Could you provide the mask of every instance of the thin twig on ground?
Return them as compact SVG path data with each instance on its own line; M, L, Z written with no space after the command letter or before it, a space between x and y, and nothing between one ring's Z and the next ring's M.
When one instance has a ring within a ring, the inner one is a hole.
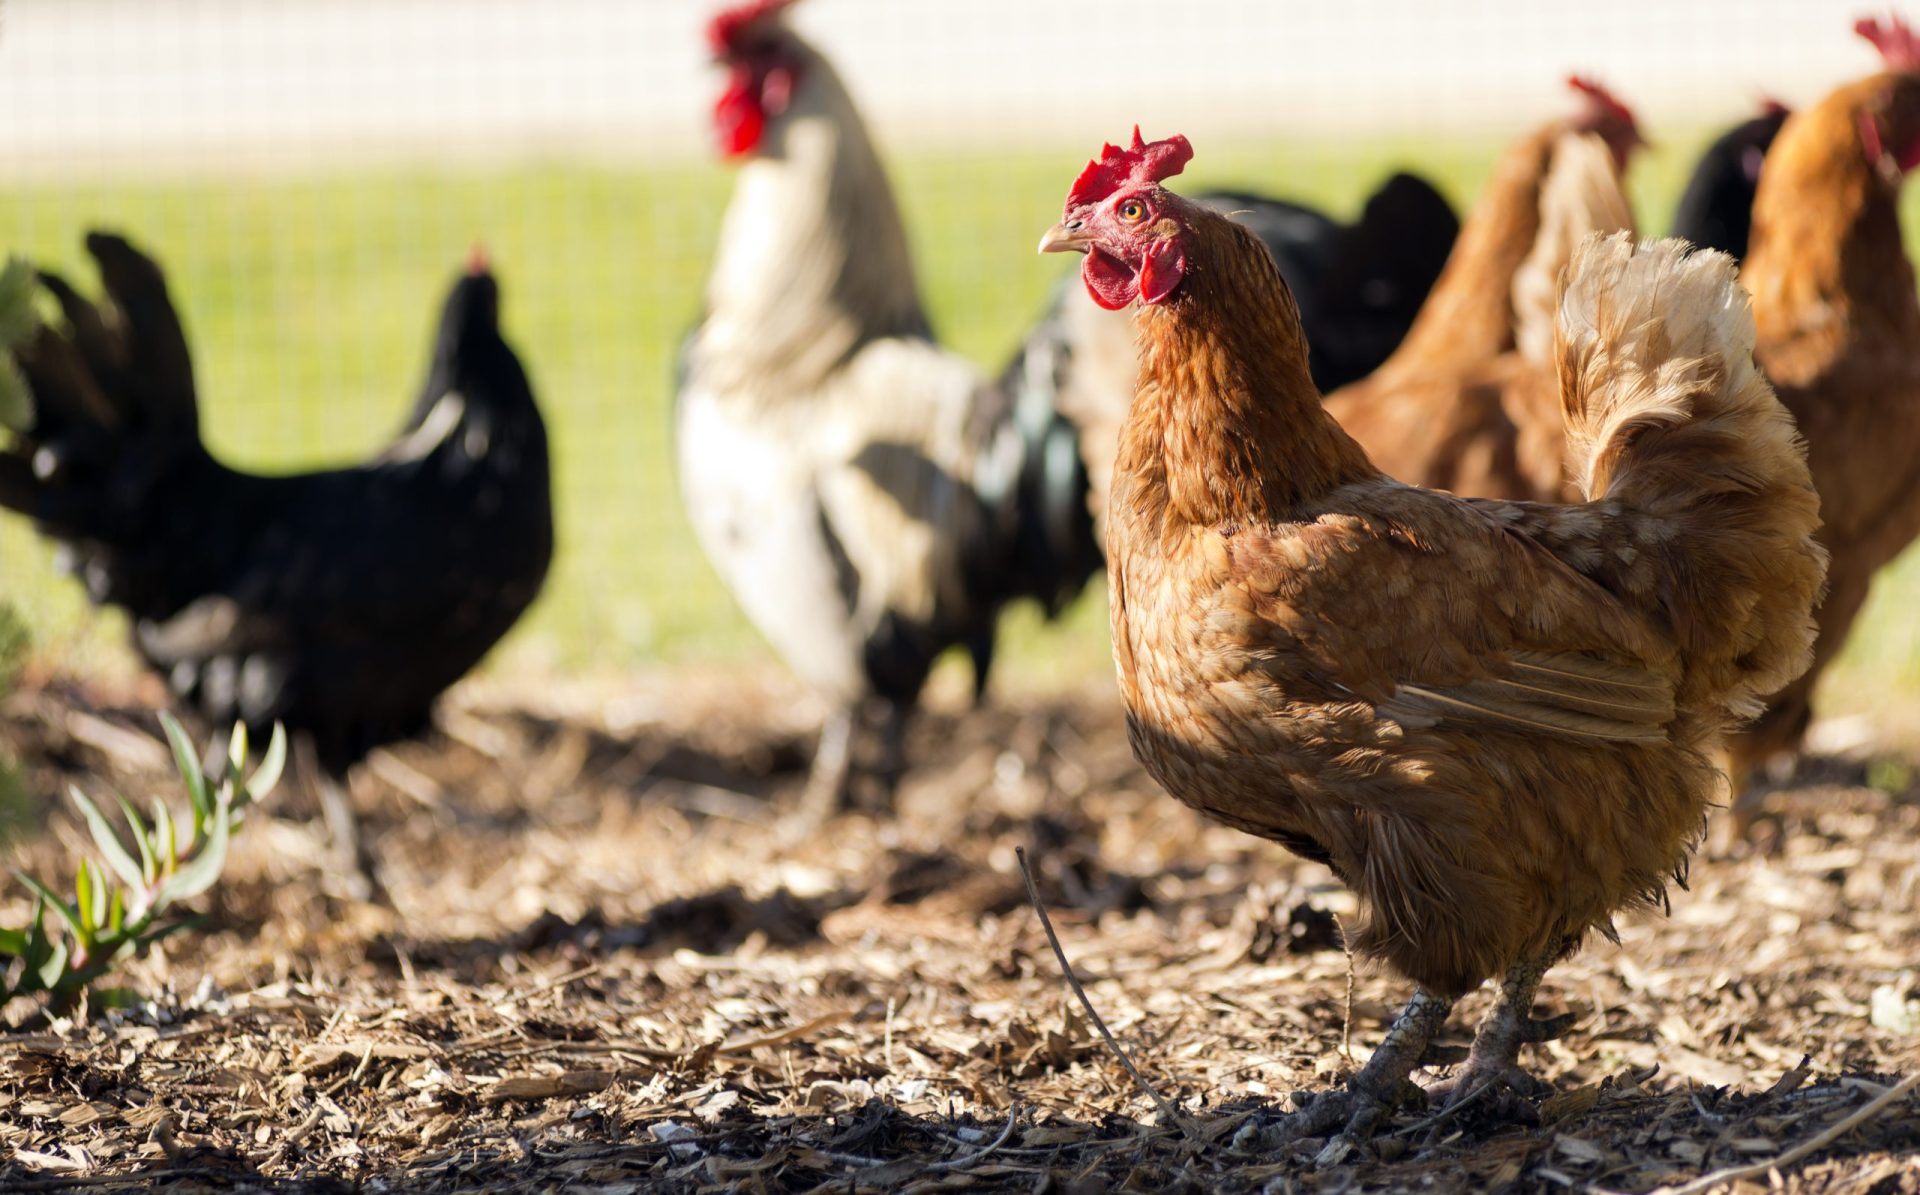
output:
M1163 1116L1196 1144L1206 1144L1175 1106L1141 1073L1114 1037L1077 978L1041 899L1023 847L1015 847L1015 854L1030 899L1066 981L1110 1049L1136 1083L1155 1103Z
M991 1142L972 1152L953 1159L929 1163L926 1170L935 1173L946 1173L959 1170L979 1163L1006 1145L1018 1123L1024 1105L1016 1103L1010 1108L1007 1123L999 1135Z
M1887 1106L1920 1086L1920 1072L1916 1072L1882 1093L1856 1111L1815 1136L1773 1158L1711 1172L1684 1184L1659 1188L1652 1195L1698 1195L1714 1187L1746 1179L1762 1178L1772 1171L1789 1165L1831 1143L1882 1112Z

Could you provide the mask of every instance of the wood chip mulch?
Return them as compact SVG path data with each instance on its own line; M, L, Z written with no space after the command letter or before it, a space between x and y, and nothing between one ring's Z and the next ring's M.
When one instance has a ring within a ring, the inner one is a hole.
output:
M1650 1191L1737 1166L1753 1171L1714 1190L1920 1192L1920 1095L1909 1091L1807 1155L1767 1168L1920 1069L1920 799L1899 756L1825 761L1776 795L1760 840L1702 856L1668 916L1634 917L1547 976L1542 1008L1577 1013L1577 1028L1528 1059L1554 1089L1528 1124L1432 1115L1409 1105L1361 1155L1316 1169L1317 1141L1276 1152L1253 1144L1299 1093L1336 1086L1366 1055L1406 988L1383 973L1350 974L1338 927L1353 902L1323 869L1198 818L1160 794L1133 763L1109 692L1006 699L977 714L934 713L919 726L897 818L851 814L809 826L793 811L808 751L806 703L771 680L675 676L604 691L461 692L432 740L379 754L354 783L393 909L329 897L305 796L291 783L238 835L227 878L205 901L206 923L123 971L132 1004L58 1019L16 1000L0 1033L0 1190L543 1191ZM69 873L84 832L59 797L66 785L175 800L151 713L138 699L43 677L0 701L0 738L20 759L0 815L15 860L44 874ZM1145 1076L1177 1104L1185 1124L1167 1124L1101 1041L1068 991L1022 886L1014 849L1023 846L1087 994ZM27 906L15 885L0 900L0 924L19 924ZM1452 1039L1464 1044L1486 994L1456 1012Z

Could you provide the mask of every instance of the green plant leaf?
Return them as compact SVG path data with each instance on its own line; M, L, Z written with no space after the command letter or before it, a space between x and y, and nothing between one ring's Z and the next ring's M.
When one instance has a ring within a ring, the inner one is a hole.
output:
M9 353L0 348L0 427L23 433L31 429L35 418L32 391Z
M76 938L84 941L87 934L76 909L39 880L15 867L14 874L44 902L54 910L68 926Z
M81 942L90 944L93 940L105 910L94 901L96 895L94 877L97 868L87 858L81 858L76 865L74 886L75 898L74 905L78 920Z
M90 911L88 918L90 940L97 939L100 930L104 928L109 917L110 897L110 888L105 871L97 862L87 860L87 879L90 893L88 905Z
M131 886L138 887L152 884L158 877L158 864L151 840L153 833L136 808L125 796L116 791L115 797L128 824L141 857L140 861L141 881Z
M228 748L226 778L229 784L239 784L248 758L248 732L244 722L236 722L231 729Z
M219 796L208 821L206 838L195 855L171 875L162 881L154 905L156 911L173 903L202 893L215 883L224 867L228 847L231 821L231 806L224 793Z
M161 875L171 875L178 867L178 850L177 831L170 807L156 797L154 804L154 822L156 843Z
M123 882L130 886L139 886L144 882L142 868L127 851L111 824L92 801L76 786L69 786L69 797L81 811L102 857Z
M29 991L50 991L59 980L65 969L67 958L67 949L64 942L45 932L45 897L36 900L29 927L27 948L22 957L24 966L21 982L16 989L16 994Z
M37 284L34 270L28 261L18 256L9 256L0 270L0 349L13 349L23 343L39 326L40 321L33 304Z
M0 956L19 957L25 954L28 944L28 933L24 931L0 929Z
M34 271L24 259L12 256L0 270L0 427L23 432L30 428L34 418L31 392L13 359L13 351L28 338L40 323L32 301L36 286Z
M193 824L194 840L198 840L205 831L207 818L212 813L212 799L205 773L191 741L181 724L170 713L162 712L160 716L164 730L172 749L177 769L186 785L194 816Z
M276 722L271 733L268 746L260 766L248 780L246 790L250 801L257 802L266 796L275 788L282 776L287 756L287 736L283 725Z

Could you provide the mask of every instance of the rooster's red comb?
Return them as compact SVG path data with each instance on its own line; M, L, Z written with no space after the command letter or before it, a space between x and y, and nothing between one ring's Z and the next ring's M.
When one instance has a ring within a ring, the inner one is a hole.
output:
M754 25L777 14L792 4L796 0L748 0L727 8L715 15L708 23L707 34L711 48L718 56L737 51L742 35Z
M1586 97L1601 111L1607 115L1622 121L1628 126L1637 128L1637 122L1632 109L1615 96L1607 87L1591 76L1575 74L1568 78L1567 85L1576 92Z
M1109 144L1104 144L1099 158L1090 162L1074 183L1067 200L1068 207L1101 201L1124 186L1154 184L1179 174L1193 156L1191 145L1185 137L1177 134L1167 139L1144 143L1137 124L1133 130L1132 145L1125 149Z
M1876 18L1868 17L1856 21L1853 31L1873 44L1880 53L1888 69L1896 71L1909 71L1920 70L1920 38L1906 21L1896 14L1889 13L1887 23L1883 24Z

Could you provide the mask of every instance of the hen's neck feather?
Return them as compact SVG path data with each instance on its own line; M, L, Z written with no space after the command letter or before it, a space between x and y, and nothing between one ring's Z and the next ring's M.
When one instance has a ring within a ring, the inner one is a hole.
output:
M1920 86L1910 78L1881 75L1848 86L1789 120L1766 157L1754 204L1752 246L1741 279L1752 294L1758 339L1764 356L1768 346L1797 341L1825 351L1800 358L1803 365L1845 352L1849 339L1880 338L1908 348L1920 342L1920 300L1916 300L1914 274L1903 249L1896 196L1866 158L1858 125L1860 106L1889 86ZM1775 378L1790 385L1802 378Z
M1308 369L1307 348L1296 305L1269 253L1253 234L1222 216L1185 203L1187 270L1180 289L1170 301L1138 309L1141 381L1122 432L1116 470L1130 490L1128 515L1147 517L1169 535L1184 526L1241 525L1282 521L1301 506L1344 484L1379 476L1361 449L1324 410Z
M798 81L788 110L769 121L761 148L740 169L707 293L708 314L700 332L700 368L729 375L723 382L775 381L797 388L815 385L865 343L882 337L927 334L903 223L882 166L849 94L825 58L799 47Z

